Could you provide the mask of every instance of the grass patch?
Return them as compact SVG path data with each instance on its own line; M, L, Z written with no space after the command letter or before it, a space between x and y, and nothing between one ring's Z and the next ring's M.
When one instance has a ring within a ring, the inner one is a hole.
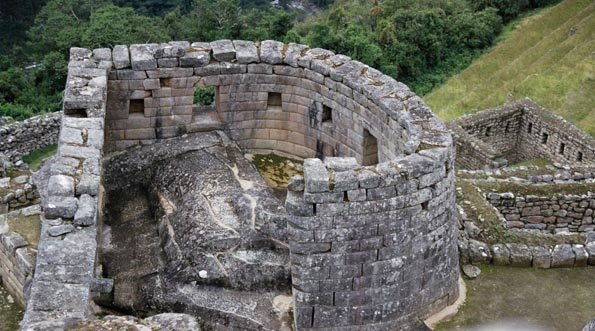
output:
M490 265L482 265L480 277L474 280L466 280L467 290L467 299L457 314L449 321L439 324L434 330L469 330L482 324L508 320L513 320L533 323L540 326L539 330L580 330L592 319L595 308L595 276L595 268L551 269L516 268Z
M544 168L548 165L551 165L552 163L550 160L542 158L538 159L534 159L525 161L512 165L513 167L526 166L534 166L542 168Z
M445 120L453 119L462 115L497 106L507 101L530 97L545 107L570 121L591 135L595 135L595 107L595 75L592 51L595 46L595 2L587 0L566 0L555 6L538 11L533 15L512 23L515 27L505 29L502 42L497 45L459 74L453 77L446 83L428 94L425 99L432 109Z
M268 154L257 154L252 157L252 161L255 166L269 186L273 188L283 189L287 188L287 184L290 178L296 175L303 175L303 161L288 158L277 155L277 154L270 153Z
M30 169L33 171L37 171L39 168L42 162L56 154L57 150L57 144L52 144L37 150L33 151L22 158L24 162L28 164Z
M6 169L6 175L10 178L14 178L25 175L29 175L31 174L29 171L21 170L14 168L8 168L10 169Z
M594 190L594 185L590 183L574 183L552 184L529 185L510 182L498 182L478 181L474 183L486 193L491 192L503 193L504 192L511 192L517 195L529 195L546 196L550 197L554 195L585 195L589 192Z
M29 244L32 248L37 249L38 244L41 232L41 224L39 215L33 215L31 216L21 216L14 218L9 218L7 222L11 231L13 231L21 235Z

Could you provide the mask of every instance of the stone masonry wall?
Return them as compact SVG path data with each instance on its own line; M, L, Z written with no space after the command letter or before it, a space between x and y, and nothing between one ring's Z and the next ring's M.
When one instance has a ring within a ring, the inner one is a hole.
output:
M595 226L593 223L593 211L595 208L595 195L590 194L586 195L556 195L548 197L531 195L519 196L509 192L500 194L496 193L492 193L488 195L488 200L506 219L508 228L515 228L541 230L545 232L553 233L566 232L587 232L595 230Z
M20 306L25 308L25 292L32 278L35 261L36 243L28 242L18 233L10 229L9 221L10 217L25 217L39 215L41 210L39 205L34 205L17 211L11 212L11 215L5 214L0 214L0 281L2 284Z
M228 134L245 150L275 151L303 158L326 158L326 165L319 159L307 159L304 186L297 179L288 195L286 208L293 216L289 236L297 329L346 330L373 327L378 330L407 329L415 326L418 320L443 308L458 297L458 268L454 213L453 140L446 127L419 98L404 85L361 63L323 49L311 49L304 45L265 41L258 43L243 41L220 40L209 43L174 42L163 44L116 46L112 52L114 69L109 74L106 121L106 149L114 151L206 129L200 121L201 111L192 105L195 87L212 86L216 87L215 109Z
M288 219L295 305L295 317L297 329L328 330L351 330L348 326L379 330L407 330L416 318L422 318L456 300L458 296L458 254L456 244L457 231L454 217L453 158L448 149L433 149L369 167L358 166L354 159L350 162L328 158L323 162L317 159L307 159L304 165L304 185L289 185L286 208L292 216Z
M422 101L404 85L393 80L387 81L381 73L345 56L319 49L310 49L305 46L268 41L257 44L251 42L222 40L210 43L197 43L177 42L165 44L118 46L114 49L115 68L110 77L106 121L109 150L117 150L140 144L149 144L157 139L172 137L201 130L199 123L195 123L192 102L194 89L198 86L217 86L216 108L231 137L244 149L267 151L274 150L302 158L318 156L353 156L363 162L364 129L377 139L380 161L386 161L404 152L412 153L419 142L408 125L403 126L411 114L406 112L397 121L392 113L414 107ZM268 105L274 94L281 94L281 105ZM369 101L373 93L377 93L379 104Z
M61 112L60 112L33 117L23 121L17 122L0 127L0 153L4 153L9 159L13 163L21 159L21 157L33 151L55 143L57 143L60 125Z
M70 61L64 101L64 113L62 117L57 157L51 167L46 199L43 203L42 227L34 273L24 318L21 324L21 329L47 329L46 321L51 321L53 326L92 317L90 305L94 293L111 291L111 281L95 278L95 266L97 246L97 224L100 219L102 189L100 183L101 160L104 138L104 119L107 91L107 68L111 68L111 49L90 50L73 47L70 51Z
M461 117L449 123L449 128L461 127L469 136L461 134L457 135L457 165L462 168L471 169L479 169L485 166L497 166L504 165L500 158L506 159L507 163L514 163L537 158L546 158L555 162L560 162L566 164L582 164L595 162L595 140L562 118L548 111L529 99L524 99L495 108ZM484 157L477 159L476 155L486 155L492 159L486 161ZM487 148L476 142L481 141Z

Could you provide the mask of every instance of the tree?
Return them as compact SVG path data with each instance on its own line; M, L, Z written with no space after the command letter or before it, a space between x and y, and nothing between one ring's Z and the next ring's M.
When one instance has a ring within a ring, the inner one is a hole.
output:
M136 14L133 8L122 8L110 4L98 9L91 14L90 20L88 25L84 30L82 38L82 44L86 47L92 48L105 47L112 47L118 44L125 44L144 43L164 41L168 41L170 38L161 28L157 19Z

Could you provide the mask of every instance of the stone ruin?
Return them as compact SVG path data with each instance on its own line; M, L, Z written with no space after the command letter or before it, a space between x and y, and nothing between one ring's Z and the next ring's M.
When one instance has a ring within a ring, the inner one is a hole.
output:
M499 107L460 117L447 124L455 136L457 155L456 162L458 169L472 169L495 168L539 158L543 158L563 164L572 165L586 165L595 163L595 139L561 117L550 112L528 98L525 98Z
M448 129L408 87L347 56L296 44L221 40L208 43L175 42L114 47L110 49L71 49L57 157L47 167L50 175L43 207L42 230L33 279L29 285L23 329L66 328L76 322L91 318L96 304L143 316L161 312L179 312L196 316L203 328L250 330L423 330L422 320L454 302L458 296L458 262L454 183L454 145ZM275 197L243 152L264 153L272 151L304 160L304 176L291 179L284 203ZM215 103L209 107L193 106L194 90L205 85L215 88Z

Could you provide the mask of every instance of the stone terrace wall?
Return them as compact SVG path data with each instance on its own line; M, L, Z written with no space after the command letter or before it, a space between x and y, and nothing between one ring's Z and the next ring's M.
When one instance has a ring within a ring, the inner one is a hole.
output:
M511 193L492 193L488 195L488 200L504 217L507 221L507 228L534 229L552 233L567 232L587 232L595 230L595 226L593 223L593 212L595 208L595 195L590 194L581 196L573 195L537 196L533 195L517 196Z
M524 99L512 103L506 104L496 108L461 117L449 123L449 127L455 131L460 127L473 139L459 133L457 144L457 165L462 168L469 169L479 169L485 166L493 166L495 161L500 158L506 158L510 164L537 158L545 158L566 164L572 164L591 163L595 162L595 140L562 118L548 111L529 99ZM476 142L479 140L490 148L486 148Z
M11 124L0 127L0 153L4 153L9 159L13 163L21 159L21 157L33 151L49 145L57 143L60 125L61 112L33 117L20 122L15 122Z
M357 61L322 49L310 49L306 46L268 41L256 42L220 40L209 43L172 42L167 44L116 46L113 51L114 70L110 73L106 122L106 149L117 150L204 129L195 119L199 114L193 110L192 95L196 86L216 86L216 110L230 135L241 147L251 150L281 152L299 157L328 157L326 166L318 159L306 159L305 188L297 181L288 195L286 208L294 215L289 236L297 329L333 329L374 328L380 330L407 329L414 326L416 320L441 309L458 297L458 275L453 173L454 151L452 138L446 127L419 98L404 85ZM333 156L352 157L329 159Z
M70 61L64 101L64 113L61 124L57 158L50 170L47 201L43 201L42 227L34 275L24 317L21 325L22 329L47 329L46 321L54 320L52 323L81 320L92 316L90 300L97 291L109 291L109 281L95 279L95 265L97 246L97 225L101 203L100 172L100 161L103 149L104 121L107 87L107 68L111 67L111 51L107 49L99 49L92 51L73 47L70 52Z

